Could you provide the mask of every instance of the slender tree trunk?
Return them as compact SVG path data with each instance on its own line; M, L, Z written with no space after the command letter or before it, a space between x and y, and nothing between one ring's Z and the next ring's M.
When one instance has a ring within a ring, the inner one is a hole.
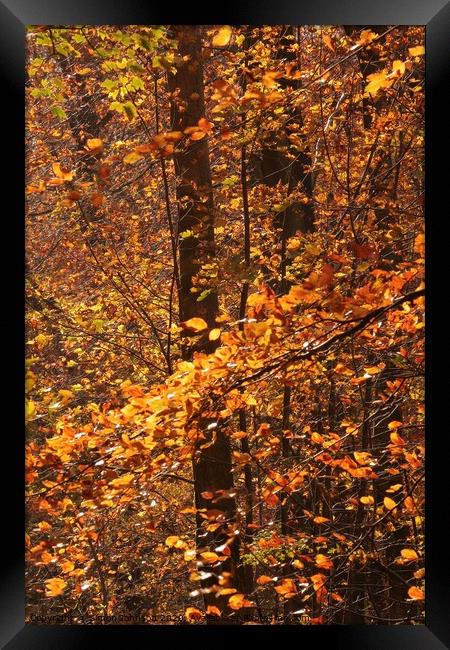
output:
M235 534L236 522L236 503L234 497L226 496L213 503L205 495L222 491L231 491L233 487L231 453L227 437L217 423L205 418L199 423L200 438L196 445L193 462L195 505L197 509L197 525L196 542L198 551L213 551L226 542L230 552L227 559L215 565L207 565L206 570L213 575L202 582L205 604L217 606L224 611L222 617L207 616L208 623L230 622L226 605L229 596L215 598L220 576L222 586L232 587L237 582L237 566L239 554L239 537ZM180 285L179 306L180 320L184 321L193 317L201 317L213 328L218 310L218 296L214 285L209 285L210 291L204 300L197 302L198 294L192 292L196 276L202 272L203 265L213 263L215 258L212 185L207 137L200 140L187 142L174 156L177 187L178 217L177 237L178 241ZM169 89L171 93L172 125L174 130L183 131L190 126L196 126L200 118L205 117L204 85L202 63L201 32L199 26L182 25L173 27L173 34L178 43L178 58L176 74L169 74ZM202 336L195 344L183 348L184 359L190 359L194 351L212 352L217 344ZM191 236L180 236L187 231L193 232ZM213 523L219 523L218 529L212 530ZM221 556L223 551L215 551Z

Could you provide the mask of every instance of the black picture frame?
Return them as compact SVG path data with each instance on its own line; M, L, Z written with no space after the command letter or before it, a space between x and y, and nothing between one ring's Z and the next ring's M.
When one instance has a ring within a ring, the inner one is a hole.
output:
M327 643L333 648L437 650L450 646L450 624L448 539L449 507L438 497L448 494L449 435L446 431L448 391L445 378L446 325L441 308L446 301L446 292L434 286L446 273L448 239L443 232L448 213L448 110L444 99L450 65L450 3L445 0L327 0L316 0L303 4L290 0L262 0L244 3L228 1L221 12L213 2L207 7L190 4L172 9L132 0L125 3L97 0L80 0L71 4L56 0L3 0L0 4L1 103L6 112L1 124L4 171L1 177L3 253L1 309L3 377L8 381L2 392L2 475L6 477L2 494L2 578L0 584L0 643L9 650L92 648L112 633L114 642L170 643L199 640L215 642L218 630L205 626L41 626L24 623L24 563L23 444L24 436L22 387L23 383L24 317L24 244L24 145L25 26L31 24L169 24L173 23L204 24L401 24L426 26L426 191L427 237L427 319L432 329L425 339L428 355L426 387L427 416L426 513L426 624L422 626L306 626L294 628L300 644ZM230 641L237 634L244 643L260 637L261 627L221 627L221 639ZM283 642L292 628L263 629L265 641ZM11 360L6 362L6 352L12 352ZM12 404L12 396L17 396L16 405Z

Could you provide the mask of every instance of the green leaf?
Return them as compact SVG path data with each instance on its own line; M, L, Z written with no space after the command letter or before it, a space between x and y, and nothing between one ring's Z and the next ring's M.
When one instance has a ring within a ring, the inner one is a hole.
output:
M67 119L67 115L63 108L56 106L57 107L52 107L51 110L52 114L59 119L63 120Z
M130 83L133 88L137 90L144 89L145 87L144 81L139 77L133 77Z
M101 83L101 86L106 88L107 90L111 90L117 87L117 82L113 80L109 79L107 79Z
M109 107L110 110L114 110L120 113L123 113L124 111L124 105L120 102L115 101L111 103Z
M127 116L130 121L134 119L136 117L137 113L137 112L136 108L132 102L128 101L127 102L123 104L123 108Z
M197 302L201 302L202 301L210 294L212 290L211 289L207 289L203 291L202 292L197 299Z

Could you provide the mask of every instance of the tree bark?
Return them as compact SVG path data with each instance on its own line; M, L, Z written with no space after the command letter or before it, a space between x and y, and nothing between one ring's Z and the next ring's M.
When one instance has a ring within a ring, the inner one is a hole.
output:
M198 424L200 435L195 447L193 466L195 501L197 512L196 546L199 551L206 550L214 552L217 547L227 543L231 553L227 559L215 565L208 565L203 568L213 575L202 582L205 604L217 606L223 611L222 617L208 616L206 621L213 624L230 623L230 612L226 605L229 596L215 597L220 580L222 586L233 587L237 581L237 566L239 555L239 535L235 533L236 525L236 503L234 497L227 496L212 503L210 498L205 498L205 494L232 490L233 484L231 454L228 440L220 425L210 419L204 418ZM215 255L214 236L213 198L208 143L206 137L200 140L187 142L174 156L177 187L178 215L177 231L180 281L179 312L181 321L200 316L207 322L209 327L214 327L218 309L218 295L213 283L209 284L210 291L203 301L197 301L198 295L190 290L195 287L195 277L202 272L203 265L214 263ZM183 131L190 126L197 126L199 119L205 116L204 86L202 62L201 32L199 26L182 25L173 27L173 34L178 43L178 57L176 74L169 74L169 88L171 96L172 125L174 130ZM217 344L202 335L192 346L184 346L183 357L189 360L194 352L213 352ZM214 531L208 530L213 522L220 526ZM189 236L180 236L187 231L192 232Z

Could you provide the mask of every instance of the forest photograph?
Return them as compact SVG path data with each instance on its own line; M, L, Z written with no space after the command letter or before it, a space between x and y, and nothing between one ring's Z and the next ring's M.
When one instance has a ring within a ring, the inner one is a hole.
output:
M422 625L425 621L425 457L424 424L425 314L424 131L425 27L413 25L99 25L29 25L26 30L25 220L26 622L47 625Z

